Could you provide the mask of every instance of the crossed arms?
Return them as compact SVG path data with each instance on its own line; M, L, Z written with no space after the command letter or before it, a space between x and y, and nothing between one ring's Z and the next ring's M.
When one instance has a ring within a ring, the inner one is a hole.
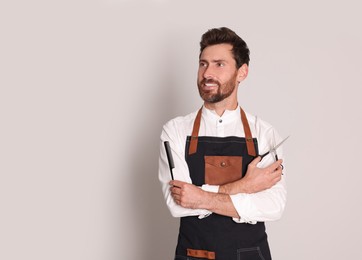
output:
M193 185L189 174L188 166L185 160L185 141L181 138L185 134L176 132L174 127L169 124L162 131L160 143L159 174L163 194L167 205L171 213L174 217L197 216L202 218L214 213L232 217L235 222L242 223L255 223L259 221L271 221L279 219L283 213L286 202L286 184L285 179L286 167L282 170L280 166L283 161L282 159L275 162L273 156L265 156L261 162L259 156L249 164L246 175L240 180L220 186L214 185L203 185L200 187ZM171 180L167 158L163 143L166 140L170 142L172 152L175 166L173 173L175 177L175 181L169 181ZM259 144L259 151L262 153L268 149L268 144L261 137ZM279 147L278 152L279 158L283 159L283 151ZM263 131L264 135L271 135L271 130ZM280 138L278 135L276 139Z
M209 192L202 189L201 188L189 183L176 180L170 182L170 189L171 195L176 204L181 206L181 207L193 209L205 209L218 214L228 216L235 218L240 218L240 217L231 200L230 195L233 195L241 193L250 194L257 193L272 187L282 179L282 168L281 166L282 160L278 160L269 166L264 168L257 167L257 165L260 161L260 157L258 157L249 164L245 177L237 181L219 186L217 193Z

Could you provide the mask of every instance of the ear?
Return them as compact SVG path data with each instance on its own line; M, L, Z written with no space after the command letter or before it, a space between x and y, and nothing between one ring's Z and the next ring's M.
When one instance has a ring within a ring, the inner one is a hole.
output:
M248 75L248 66L245 62L238 70L238 73L237 78L238 82L240 82L244 80Z

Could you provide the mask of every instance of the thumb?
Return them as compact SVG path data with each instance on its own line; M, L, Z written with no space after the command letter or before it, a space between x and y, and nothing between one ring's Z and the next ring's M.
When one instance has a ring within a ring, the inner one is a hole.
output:
M261 160L261 156L257 156L249 165L254 167L258 166L257 165Z
M180 189L182 182L183 184L183 182L176 180L171 180L169 183L170 186L179 187Z

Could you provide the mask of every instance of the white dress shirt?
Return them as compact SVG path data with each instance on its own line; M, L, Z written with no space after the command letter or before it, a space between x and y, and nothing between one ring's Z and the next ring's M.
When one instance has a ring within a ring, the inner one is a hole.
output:
M197 216L200 218L206 217L213 212L203 209L195 209L183 208L175 203L170 193L170 187L169 182L171 178L167 157L163 142L169 141L173 157L175 167L173 170L174 179L190 183L192 183L187 163L185 160L185 154L186 138L191 135L197 111L183 117L178 117L171 120L164 125L161 135L159 166L159 178L166 203L171 213L174 217ZM285 180L286 170L284 166L282 180L269 189L257 193L249 194L241 193L230 196L233 204L240 217L232 219L238 223L247 223L254 224L259 221L272 221L280 218L284 209L286 201L286 185ZM217 115L215 111L203 107L199 132L199 136L204 136L225 137L230 136L245 137L243 126L241 121L240 108L231 111L226 110L221 117ZM271 125L250 114L246 113L252 135L258 142L259 155L268 151L275 145L279 143L282 139ZM269 153L258 165L258 167L266 167L275 161L274 155ZM219 186L205 184L201 188L206 191L218 193ZM279 159L283 159L283 165L285 166L282 148L278 147L277 152Z

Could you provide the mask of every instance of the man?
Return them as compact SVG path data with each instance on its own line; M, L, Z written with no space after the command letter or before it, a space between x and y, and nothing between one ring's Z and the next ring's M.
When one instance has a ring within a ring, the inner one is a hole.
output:
M279 219L284 209L286 198L286 190L282 162L282 150L278 148L277 155L269 155L261 159L258 155L266 152L281 140L271 125L247 113L238 105L237 97L238 85L248 76L249 50L245 42L230 29L224 27L207 31L201 38L197 86L204 103L201 109L184 117L178 117L165 124L161 136L161 149L159 165L159 177L167 205L173 216L181 218L175 259L211 259L230 260L243 259L247 260L262 259L271 259L264 222ZM170 182L171 178L166 153L162 143L169 140L175 166L173 173L175 180Z

